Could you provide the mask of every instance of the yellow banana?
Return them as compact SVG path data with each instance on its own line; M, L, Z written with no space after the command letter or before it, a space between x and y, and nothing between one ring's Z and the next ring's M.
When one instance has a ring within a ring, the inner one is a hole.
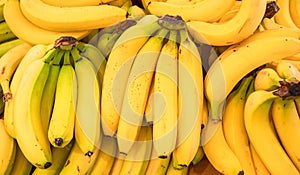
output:
M58 173L60 175L84 175L88 173L92 168L95 162L100 150L97 148L95 149L93 155L89 156L86 156L84 152L81 149L75 139L72 149L71 148L70 152L64 165L60 172L55 172Z
M250 142L250 147L252 158L254 164L255 170L257 175L271 175L267 168L265 166L261 159L255 150L252 144Z
M9 27L16 36L24 41L25 41L32 44L53 44L55 40L62 36L72 36L78 39L79 40L83 38L87 35L89 34L90 30L75 31L59 32L52 31L43 29L31 23L23 14L20 8L20 4L19 0L7 0L4 7L4 15L7 23ZM45 14L45 11L42 13Z
M162 48L164 39L169 31L163 28L146 42L138 52L134 59L129 72L127 83L124 87L124 93L123 100L121 108L120 118L117 130L117 136L119 152L126 155L129 151L135 142L138 137L142 123L145 109L149 92L150 87L153 77L155 70L156 65L160 52Z
M274 15L274 18L275 22L281 25L291 28L299 29L295 23L294 22L291 16L290 11L290 0L276 0L276 2L277 6L281 9Z
M41 168L47 168L51 166L52 162L52 156L49 142L47 138L47 134L44 129L42 124L41 117L41 113L40 109L43 90L49 74L50 66L50 62L57 52L57 49L50 49L43 58L36 60L30 64L24 73L19 84L19 86L16 90L13 115L14 115L14 124L16 139L18 143L20 148L24 154L27 159L35 166Z
M178 112L178 81L177 77L178 73L177 67L178 57L178 48L176 39L177 35L177 31L171 31L167 43L163 45L158 60L156 67L155 72L153 83L153 93L157 95L153 96L154 102L152 107L153 113L153 148L157 154L156 157L162 158L166 158L176 147L177 136Z
M266 7L267 0L243 0L239 12L231 19L226 22L222 23L212 23L200 21L188 21L187 26L192 35L198 42L202 42L206 43L210 45L218 46L223 45L230 45L241 41L247 38L254 33L263 18Z
M49 142L55 147L59 147L62 148L69 144L73 138L74 134L75 118L77 98L77 81L74 68L72 67L70 57L70 51L60 51L64 54L63 60L63 64L61 69L59 72L57 81L56 86L55 99L49 124L49 129L47 130Z
M137 140L133 145L132 147L126 156L121 169L120 171L120 175L128 175L145 174L149 161L151 155L152 147L152 127L150 126L142 126Z
M297 138L299 138L300 130L299 132L300 126L300 122L296 104L295 104L294 100L284 100L280 98L274 101L271 108L272 118L272 120L276 129L276 131L282 144L288 155L292 161L299 171L300 171L300 165L299 160L300 152L298 148L300 143L299 143Z
M118 127L118 123L120 118L121 107L123 99L124 93L124 88L126 85L130 70L132 64L135 56L143 45L146 43L151 34L157 31L161 26L157 23L158 17L152 15L148 15L139 20L137 24L127 29L120 37L114 46L109 56L104 74L101 101L101 121L102 127L104 134L110 136L115 135Z
M198 67L202 67L201 58L197 48L193 41L188 37L186 40L180 41L178 52L178 87L181 95L180 95L178 107L180 111L177 126L177 144L176 149L172 152L173 165L176 169L180 169L189 166L196 154L199 147L201 131L203 103L204 94L203 91L203 74L202 70Z
M241 1L234 1L234 5L231 8L231 9L226 12L218 21L220 23L226 22L227 21L231 19L237 14L240 9L241 5Z
M110 5L87 6L73 7L63 7L51 6L45 3L41 0L20 0L20 7L25 17L34 24L40 27L48 30L57 31L72 31L89 30L99 28L103 28L111 25L126 19L126 11L118 7Z
M270 30L284 28L288 28L285 26L277 23L273 20L268 18L264 18L261 23L261 24L265 30Z
M172 166L174 163L172 158L166 172L166 175L188 175L188 167L184 167L180 169L176 169L174 166Z
M19 84L24 73L28 66L35 60L42 58L46 53L48 48L44 45L40 44L36 45L29 49L20 62L16 70L15 71L10 83L10 92L12 96L11 99L8 100L5 105L4 120L5 127L7 131L11 136L15 138L14 123L13 105L15 101L14 98L16 91L19 86Z
M283 80L273 68L269 68L267 67L258 71L255 78L254 82L254 86L255 90L274 90L281 86L280 85L279 81L281 81Z
M0 119L0 138L2 142L2 143L0 146L0 174L7 175L9 175L12 170L14 163L16 155L16 150L17 144L15 140L6 132L3 119Z
M63 148L60 148L52 147L52 151L53 163L50 167L46 169L36 168L32 173L32 175L55 175L59 173L62 169L66 161L74 143L74 141L71 141L70 143Z
M101 4L102 4L102 0L75 0L77 1L71 0L43 0L41 1L47 4L52 6L65 7L72 7L89 6L97 6Z
M289 0L289 9L290 15L295 25L300 29L300 19L299 21L300 15L300 2L296 0Z
M151 14L159 16L170 15L174 16L178 15L182 17L184 21L197 21L210 22L214 22L216 21L226 13L234 4L235 0L221 1L223 0L211 0L195 1L194 3L190 4L187 3L183 4L178 4L170 3L167 1L160 1L150 0L146 7L148 9Z
M20 149L18 145L16 147L16 153L13 167L10 173L10 175L29 175L33 167L32 165L26 158Z
M224 136L228 145L234 153L239 161L245 174L255 174L255 170L252 159L251 154L248 136L245 128L244 121L244 106L246 101L248 88L251 82L254 78L253 76L249 76L242 79L240 84L237 89L230 93L226 101L222 125L223 123L223 128Z
M161 174L165 174L167 171L168 165L170 164L171 156L171 155L166 156L168 157L162 158L155 157L156 155L155 150L152 149L151 161L150 159L148 165L148 166L146 170L145 175Z
M109 173L109 175L119 175L120 172L123 164L124 162L124 155L120 154L116 154L118 155L116 156L112 167Z
M108 136L103 136L102 139L101 147L100 148L100 152L95 162L93 167L90 172L91 175L109 175L109 173L111 170L115 161L115 157L117 156L117 145L116 138Z
M10 41L5 42L0 44L0 57L2 56L11 49L12 49L12 48L24 43L24 41L18 38L17 38L15 39L14 39Z
M272 175L281 174L299 174L299 172L284 150L279 141L271 125L269 114L271 106L273 102L278 96L274 95L274 91L270 91L258 90L251 93L247 99L244 110L245 122L246 129L251 143L264 164ZM273 146L267 146L271 144Z
M101 130L100 121L100 85L97 78L97 72L92 64L87 58L83 57L76 58L73 56L75 63L75 71L77 82L77 102L76 107L74 133L75 131L75 139L77 143L80 148L87 156L91 156L95 150L99 149L101 140L100 135L100 128Z
M293 80L295 79L300 80L300 72L293 64L283 60L281 60L276 66L276 70L279 76L283 78L284 79Z

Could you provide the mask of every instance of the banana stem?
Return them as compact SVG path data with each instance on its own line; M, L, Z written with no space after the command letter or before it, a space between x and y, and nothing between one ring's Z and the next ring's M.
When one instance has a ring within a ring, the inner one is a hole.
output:
M293 82L289 82L285 80L279 82L281 86L276 90L273 93L273 94L282 98L283 99L299 97L300 95L300 83L299 81Z

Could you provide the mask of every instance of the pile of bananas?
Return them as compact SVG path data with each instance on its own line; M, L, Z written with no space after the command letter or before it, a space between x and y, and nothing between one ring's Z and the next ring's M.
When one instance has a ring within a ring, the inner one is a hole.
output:
M277 175L288 174L299 174L300 170L299 134L300 130L300 0L278 0L274 1L260 0L193 0L140 0L137 7L131 0L0 0L0 94L3 99L0 104L0 175L22 175L117 174L145 174L192 175L200 173L194 171L204 158L221 174Z

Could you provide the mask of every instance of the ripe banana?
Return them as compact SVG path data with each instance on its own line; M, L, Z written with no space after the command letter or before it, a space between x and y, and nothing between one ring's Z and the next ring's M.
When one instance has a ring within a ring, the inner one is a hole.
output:
M50 49L43 58L36 60L30 64L24 73L20 81L19 86L16 90L13 115L14 115L14 126L16 137L18 143L20 148L24 154L27 159L35 166L41 168L47 168L51 166L52 162L52 156L49 142L47 138L47 134L44 130L41 119L41 113L40 109L43 90L49 73L50 67L50 62L55 55L59 49Z
M7 51L8 53L8 50L12 49L12 48L24 43L24 41L18 38L17 38L15 39L14 39L10 41L5 42L0 44L0 57L4 55Z
M235 0L221 1L223 0L210 0L196 1L192 4L178 4L170 3L167 1L160 1L150 0L147 5L146 7L149 11L151 14L159 16L170 15L174 16L178 15L182 17L184 21L197 21L210 22L214 22L216 21L226 13L234 4Z
M156 155L155 150L152 149L152 153L151 158L149 161L148 166L146 170L145 175L160 174L165 174L167 170L169 163L170 165L171 155L169 155L165 158L161 158L155 157Z
M255 170L252 159L251 154L248 136L245 128L244 121L244 106L246 101L248 88L251 82L254 78L253 76L249 76L243 78L237 89L230 93L226 101L222 125L223 123L223 128L224 136L228 145L236 156L240 163L245 174L255 174Z
M176 149L172 152L173 165L176 169L180 169L189 166L196 154L199 147L202 119L203 97L204 99L203 86L203 76L201 58L199 53L197 47L189 37L181 42L178 49L178 85L180 96L179 100L180 100L178 107L180 111L177 126L177 144Z
M233 5L230 10L229 10L217 21L220 23L225 22L231 19L237 14L240 9L241 5L241 1L235 1Z
M101 4L102 4L102 0L75 0L77 1L71 0L43 0L41 1L47 4L52 6L65 7L72 7L89 6L97 6Z
M281 81L283 80L273 68L269 68L267 67L258 71L255 78L254 82L254 86L255 90L274 90L281 86L280 85L279 81Z
M224 101L229 93L237 83L240 80L247 74L256 68L262 65L272 61L281 59L295 54L300 52L300 40L292 37L282 37L270 37L262 38L258 40L253 40L246 45L240 44L243 46L237 48L230 54L225 57L219 57L213 64L208 71L205 78L204 83L206 96L210 104L210 119L216 121L220 120L223 113ZM202 140L204 145L209 137L207 136L207 139ZM214 134L210 132L208 135ZM254 57L257 59L252 59ZM201 132L205 133L206 131ZM234 70L241 70L237 71Z
M92 168L100 151L99 148L96 148L91 156L86 156L84 152L81 149L76 141L77 140L75 140L72 148L64 165L62 169L59 173L61 175L78 175L87 174Z
M109 175L119 175L120 172L123 164L124 162L124 155L120 154L117 153L117 156L116 156L112 167L109 173Z
M266 7L267 0L244 0L241 4L240 10L233 18L226 22L222 23L212 23L200 21L190 21L186 22L190 33L195 38L197 42L200 42L215 46L228 45L234 44L239 42L247 38L254 33L263 18Z
M280 98L272 93L275 91L270 91L258 90L251 93L247 99L244 110L245 124L249 139L257 153L261 159L264 164L272 175L281 174L299 174L299 172L284 150L279 141L271 125L269 114L272 104L275 99ZM266 145L272 145L271 147Z
M7 41L12 40L18 38L15 35L10 29L5 21L4 21L0 23L0 43L6 42Z
M127 154L135 142L138 137L142 123L150 87L159 55L162 48L164 39L169 31L163 28L159 31L154 36L150 37L148 41L142 46L135 57L130 69L127 82L124 88L124 93L123 100L121 108L119 124L118 125L117 132L118 148L120 153Z
M177 37L177 31L171 31L167 43L164 44L161 50L156 67L153 82L153 93L158 95L153 96L154 102L152 107L153 113L153 148L157 154L156 157L162 158L166 158L176 147L177 136L178 112L178 77L177 79L178 71L177 69L178 65L178 48L176 39Z
M290 13L290 0L276 0L276 2L277 6L281 9L274 15L274 18L275 22L281 25L291 28L299 29L295 23L294 23Z
M289 9L290 15L295 25L300 29L300 19L299 21L300 13L300 2L296 0L289 0Z
M75 131L75 139L77 143L80 148L87 156L91 156L100 146L100 128L101 130L100 123L100 88L99 83L97 77L97 72L94 67L92 63L85 57L81 57L77 58L73 57L75 64L75 71L77 82L77 102L76 107L74 133Z
M2 142L0 145L0 174L7 175L9 175L12 170L14 163L14 162L16 155L16 150L17 144L15 140L6 132L3 119L0 119L0 138Z
M23 75L25 71L29 65L31 63L35 60L42 58L46 53L48 48L44 45L40 44L39 45L31 46L33 47L29 49L20 62L16 70L15 71L10 83L10 92L12 96L5 104L4 121L5 127L7 131L10 136L15 138L14 123L13 107L15 102L14 97L16 93L16 91L19 86L19 84Z
M114 46L109 56L105 70L103 80L102 92L101 101L101 122L104 135L112 136L116 133L120 116L121 108L122 103L124 94L124 88L126 85L130 70L132 64L135 56L143 45L147 42L148 38L161 27L157 22L158 17L152 15L148 15L139 20L137 24L127 29L120 37Z
M32 173L32 175L55 175L59 173L62 169L69 155L74 143L74 141L73 139L70 143L63 148L60 148L52 147L51 152L52 150L53 163L50 167L46 169L36 168Z
M283 60L282 61L278 61L280 62L276 65L276 71L280 77L282 77L283 79L292 80L296 80L294 79L300 80L300 73L299 71L293 64Z
M16 147L16 153L14 162L13 167L10 173L10 175L26 175L30 174L31 171L33 167L32 165L26 158L20 149L18 145Z
M40 27L48 30L57 31L72 31L89 30L99 28L103 28L111 25L126 19L126 11L118 7L110 5L87 6L73 7L63 7L51 6L45 3L41 0L20 0L20 7L25 17L34 24Z
M49 124L49 129L47 130L49 142L55 147L63 148L70 143L73 138L74 134L75 118L77 98L77 81L74 68L72 67L70 57L70 51L60 51L63 55L63 64L61 69L59 72L57 81L56 86L55 99L50 121Z
M115 157L117 156L117 145L116 138L108 136L103 136L102 139L101 147L100 148L100 152L90 172L91 175L95 174L96 175L108 175L110 172L112 168L115 161Z
M252 144L250 142L250 147L252 158L255 168L256 174L259 175L271 175L267 168L265 166L261 159L255 150Z
M20 4L19 0L7 0L4 7L4 14L6 22L7 23L9 27L16 36L24 41L25 41L32 44L53 44L55 40L59 38L61 36L72 36L79 40L83 38L87 35L89 34L90 30L75 31L59 32L52 31L43 29L31 23L23 14L20 8ZM45 11L41 14L48 14Z
M285 26L277 23L273 20L268 18L264 18L261 23L261 25L264 29L265 30L270 30L284 28L289 28Z
M297 107L294 100L283 100L280 98L274 101L271 108L272 118L272 119L280 140L285 150L292 161L299 171L300 171L300 167L299 158L300 157L299 146L300 143L298 142L297 138L299 138L300 130L299 132L300 127L300 123L299 116L297 109Z
M131 175L141 174L145 174L149 161L151 155L152 145L152 127L150 126L141 126L140 132L136 142L135 142L130 150L126 156L121 169L120 171L120 175L128 175L133 174Z

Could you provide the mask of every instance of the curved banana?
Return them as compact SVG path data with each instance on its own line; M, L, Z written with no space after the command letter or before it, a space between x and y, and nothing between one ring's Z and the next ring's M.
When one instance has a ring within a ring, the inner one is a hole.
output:
M172 152L173 165L176 169L180 169L189 166L196 154L199 147L200 140L202 119L203 101L204 96L203 89L203 74L202 69L198 69L202 66L201 58L197 48L193 41L189 37L185 40L180 42L178 50L178 89L180 92L179 99L180 101L178 107L180 111L177 126L177 144L176 149Z
M118 7L110 5L87 6L75 7L61 7L53 6L46 4L40 0L20 0L20 7L25 17L34 24L40 27L48 30L57 31L73 31L88 30L106 27L126 19L126 11Z
M249 137L250 142L252 143L254 148L264 164L272 175L290 174L299 174L299 172L284 150L279 141L271 125L269 114L272 104L275 99L280 97L273 94L273 91L258 90L250 94L246 102L244 110L245 122L246 129ZM271 147L266 145L272 145Z
M300 154L299 147L300 143L297 138L299 138L300 132L300 124L299 115L297 109L297 107L294 100L283 100L280 98L274 101L271 108L272 118L272 120L276 129L276 131L282 144L288 155L292 161L299 171L300 171L300 164L299 160Z
M50 68L50 60L54 57L57 52L57 49L50 49L43 58L36 60L30 64L24 73L22 78L16 91L15 97L14 110L14 122L16 138L20 148L24 154L27 159L35 166L41 168L47 168L51 166L52 162L52 156L49 142L47 138L47 134L44 129L42 124L40 107L41 105L41 100L44 87L47 80Z
M170 35L167 42L163 46L160 53L156 66L155 73L153 81L153 93L155 94L153 97L154 102L152 106L153 114L153 148L157 154L156 157L162 158L166 158L169 154L173 152L176 147L177 137L178 111L178 71L177 69L178 65L178 48L176 39L177 37L177 31L170 31Z
M20 149L18 145L17 145L15 158L13 167L10 173L10 175L26 175L30 174L31 170L32 170L33 166L26 158Z
M62 169L69 155L74 143L74 141L73 139L70 143L63 148L60 148L52 147L51 152L52 150L53 163L50 167L46 169L36 168L32 173L32 175L55 175L59 173Z
M119 124L118 123L117 134L118 146L119 152L126 155L134 144L139 134L142 123L147 101L150 88L152 80L154 75L157 62L159 58L160 52L163 46L163 42L168 32L170 31L163 28L159 31L154 36L150 37L148 41L142 46L135 57L130 69L127 82L124 88L125 91L121 108Z
M13 168L16 155L17 144L15 140L6 132L3 119L0 119L0 138L2 142L2 144L0 144L0 174L7 175L9 175Z
M200 21L188 21L187 26L191 34L198 42L202 42L206 43L210 45L218 46L223 45L230 45L241 41L247 38L254 33L263 18L266 7L267 0L243 0L239 11L234 17L226 22L222 23L211 23Z
M267 168L266 167L257 153L254 148L252 144L250 142L250 149L252 157L252 159L254 164L255 170L257 175L271 175Z
M243 2L239 1L234 1L234 3L232 7L217 21L220 23L222 23L228 21L234 17L238 12L240 10L241 4Z
M97 78L97 72L92 64L87 58L83 57L75 58L73 57L75 64L75 71L77 82L77 100L76 107L74 132L75 134L75 139L77 143L80 148L87 156L92 156L93 152L99 149L101 140L100 133L101 128L100 123L100 85Z
M117 158L116 156L112 167L109 173L109 175L119 175L120 172L123 164L124 162L124 155L117 153Z
M233 50L231 54L230 54L225 57L219 57L213 64L210 68L207 73L204 81L205 91L206 96L210 104L211 109L209 115L210 118L215 121L219 121L222 117L224 104L226 98L229 93L238 82L240 80L247 74L256 68L262 65L272 61L281 59L295 54L300 52L300 40L292 37L282 37L267 37L252 41ZM209 134L212 135L213 131ZM252 59L254 57L257 59ZM202 141L205 143L205 140ZM234 70L241 70L237 71Z
M236 90L232 91L227 98L226 101L222 125L223 123L223 128L224 136L228 145L232 150L241 164L243 170L245 174L255 174L255 170L252 159L251 154L248 136L245 128L244 121L244 106L246 101L248 88L251 82L254 78L253 76L244 77L241 81L241 83Z
M300 2L296 0L289 0L289 9L290 15L292 19L294 24L300 29L300 19L299 21L300 15Z
M300 80L300 72L297 68L296 66L295 66L291 63L284 60L281 60L276 66L276 70L279 76L283 78L284 79L290 80L294 80L295 79Z
M270 30L284 28L289 28L285 26L276 22L273 20L268 18L264 18L261 23L262 27L266 30Z
M62 51L64 55L63 58L63 64L59 72L57 81L56 86L55 99L52 111L51 118L49 122L49 127L47 131L49 141L54 147L58 147L62 148L69 144L72 140L74 136L75 116L76 111L77 95L77 81L75 71L70 62L70 51Z
M0 44L0 57L2 56L11 49L12 49L12 48L24 43L24 41L18 38L17 38L15 39L14 39L10 41L5 42Z
M291 16L290 11L290 0L276 0L276 2L277 6L281 9L274 15L274 18L275 22L281 25L291 28L299 29L295 23L294 22Z
M76 141L77 140L75 140L72 148L67 158L63 167L59 173L59 175L78 175L87 174L92 168L96 160L100 150L97 148L94 150L93 155L89 156L86 156L86 155L81 149Z
M41 1L47 4L52 6L65 7L72 7L89 6L97 6L101 4L102 4L102 0L75 0L77 1L71 0L43 0Z
M121 107L123 99L124 93L124 88L126 85L130 70L132 64L135 56L143 45L146 43L151 34L157 31L161 26L157 23L158 17L152 15L148 15L139 20L137 24L127 29L120 37L117 41L109 56L106 67L104 73L102 90L101 103L101 122L104 135L112 136L116 134L120 117Z
M255 90L274 90L281 86L280 85L279 81L281 81L283 80L273 68L269 68L267 67L258 71L255 78L254 82L254 86Z
M5 105L4 120L5 127L7 131L11 136L15 138L14 123L14 116L13 111L14 101L15 103L14 97L19 86L22 77L25 71L30 64L31 63L36 60L42 58L46 53L48 48L44 45L40 44L34 46L30 49L29 49L20 62L16 70L15 71L10 83L10 92L12 96L10 100L7 101Z
M147 8L151 14L159 16L171 15L174 16L178 15L182 17L184 21L197 21L210 22L214 22L216 21L226 13L234 4L235 0L229 0L225 1L219 0L210 0L196 1L192 4L178 4L170 3L167 1L160 1L150 0L146 7L144 8Z

